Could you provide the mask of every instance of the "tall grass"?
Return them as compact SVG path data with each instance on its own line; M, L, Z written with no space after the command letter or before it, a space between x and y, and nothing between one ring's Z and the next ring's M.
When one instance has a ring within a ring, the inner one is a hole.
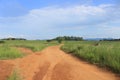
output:
M25 55L23 54L15 48L14 47L10 47L6 45L2 45L1 47L0 45L0 59L14 59L19 57L23 57Z
M97 42L83 41L79 41L81 42L66 42L64 46L63 45L61 49L69 53L71 53L82 59L86 60L91 63L96 64L102 67L106 67L117 73L120 73L120 42L106 42L108 41L104 42L99 42L99 45L97 46L93 45Z
M45 41L33 40L29 40L23 41L25 40L21 41L20 40L16 40L12 41L14 40L10 40L8 41L4 41L4 43L1 43L0 46L0 60L7 59L13 59L17 58L22 57L25 55L21 53L16 47L23 47L28 48L35 52L35 51L39 51L49 46L55 45L59 44L56 42L52 42L48 43Z
M35 53L35 51L39 51L49 46L55 45L59 43L55 42L53 42L47 43L46 41L32 40L20 41L21 40L16 40L14 41L6 41L6 45L7 44L10 46L23 47L28 48L34 51Z

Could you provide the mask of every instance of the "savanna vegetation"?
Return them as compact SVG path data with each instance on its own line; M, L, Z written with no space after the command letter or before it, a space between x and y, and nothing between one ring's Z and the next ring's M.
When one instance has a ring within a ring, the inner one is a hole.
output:
M49 43L45 41L35 40L2 40L4 41L0 41L0 59L3 59L1 60L6 59L14 59L19 57L23 57L25 55L21 53L16 47L23 47L28 48L35 52L35 51L39 51L45 48L46 47L53 45L59 44L58 43L54 41L55 42L51 42Z
M100 66L108 69L112 70L113 72L120 73L120 42L115 41L111 42L113 41L98 41L100 42L96 41L69 41L67 42L64 43L64 46L61 47L61 49L68 53L70 53L76 56L81 59L85 60L89 62Z

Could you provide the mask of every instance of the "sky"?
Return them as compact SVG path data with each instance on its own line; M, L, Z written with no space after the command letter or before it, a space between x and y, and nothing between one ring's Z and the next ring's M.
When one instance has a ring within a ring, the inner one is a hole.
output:
M53 38L59 36L81 36L84 38L120 38L120 0L0 0L0 38L15 37L20 37L30 39L46 39Z

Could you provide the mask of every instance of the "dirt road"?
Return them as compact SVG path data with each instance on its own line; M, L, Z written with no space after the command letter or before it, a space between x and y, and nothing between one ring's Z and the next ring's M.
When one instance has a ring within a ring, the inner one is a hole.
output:
M114 74L107 71L105 71L95 66L82 61L70 55L65 53L58 48L61 46L51 46L53 47L49 47L40 52L33 53L33 52L27 49L20 49L24 52L30 53L31 54L23 58L17 59L10 62L13 64L14 64L15 68L19 69L19 71L23 77L23 80L120 80L120 78L115 76ZM0 80L2 80L1 78Z

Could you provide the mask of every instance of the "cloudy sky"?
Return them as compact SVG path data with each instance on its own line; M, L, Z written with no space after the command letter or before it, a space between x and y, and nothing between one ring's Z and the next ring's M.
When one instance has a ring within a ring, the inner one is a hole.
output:
M120 38L120 0L0 0L0 38L11 37L23 37L29 39L42 39L53 38L57 36L62 36L66 35L71 36L81 36L85 38Z

